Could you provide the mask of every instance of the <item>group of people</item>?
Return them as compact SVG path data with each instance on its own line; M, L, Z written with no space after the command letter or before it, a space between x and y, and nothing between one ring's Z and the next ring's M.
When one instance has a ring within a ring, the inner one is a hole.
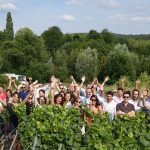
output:
M59 107L66 107L66 109L76 108L81 110L81 106L84 106L91 110L94 114L98 114L103 115L104 112L108 112L110 121L112 121L115 115L124 116L124 115L135 116L135 112L140 112L138 111L145 110L150 116L150 98L148 95L148 89L143 89L140 94L139 90L136 88L133 89L132 92L128 91L124 91L123 87L118 87L117 92L112 91L104 92L105 83L110 79L107 76L104 81L104 82L100 84L97 78L94 78L92 83L87 83L85 87L84 85L86 78L85 76L82 76L80 85L79 83L78 85L73 76L70 76L71 82L68 86L66 86L60 82L61 81L54 76L51 76L50 83L43 85L38 83L38 81L33 82L31 77L27 78L27 80L17 86L15 80L9 77L9 83L7 88L5 91L2 85L0 85L0 110L1 114L6 108L9 113L10 121L8 129L12 132L18 125L18 119L14 111L13 112L13 107L17 107L19 103L24 103L26 106L26 111L28 115L32 112L34 108L38 107L42 107L45 105L55 105ZM14 92L11 91L14 90ZM2 118L1 121L2 123Z

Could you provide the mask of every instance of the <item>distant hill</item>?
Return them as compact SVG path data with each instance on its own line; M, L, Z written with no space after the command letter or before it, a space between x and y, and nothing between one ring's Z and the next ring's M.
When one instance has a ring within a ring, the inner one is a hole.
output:
M130 35L121 34L113 33L116 38L132 38L137 39L150 40L150 34L138 34L140 35L136 34L138 35L128 34Z

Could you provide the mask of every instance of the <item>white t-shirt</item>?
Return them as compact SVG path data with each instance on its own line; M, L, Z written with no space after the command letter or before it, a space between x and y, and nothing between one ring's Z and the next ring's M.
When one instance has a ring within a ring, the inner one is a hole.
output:
M109 102L106 102L108 101L103 98L99 98L99 101L102 103L104 111L107 112L108 112L109 116L109 120L112 121L113 120L115 115L116 115L116 105L117 105L113 100Z
M113 96L113 101L117 104L121 103L123 101L123 97L121 97Z
M140 107L136 104L138 104L138 101L130 99L129 102L129 103L133 104L135 108L135 112L140 112L141 111L141 107Z

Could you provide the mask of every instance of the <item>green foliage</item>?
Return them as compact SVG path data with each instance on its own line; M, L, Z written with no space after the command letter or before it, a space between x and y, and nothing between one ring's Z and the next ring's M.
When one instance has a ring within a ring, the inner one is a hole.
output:
M13 107L13 111L15 112L19 119L19 122L26 121L24 120L28 121L27 118L28 118L26 114L26 105L23 103L21 103L17 106Z
M109 33L108 29L103 29L101 33L101 34L103 38L107 45L108 44L112 43L116 40L115 39L114 35L110 32Z
M149 88L150 86L150 74L149 76L147 72L143 72L143 74L142 72L139 78L140 82L141 80L140 85L142 87Z
M148 57L144 56L139 57L140 59L141 66L140 71L141 72L147 71L148 74L150 74L150 54Z
M98 65L97 67L98 61L98 54L96 49L91 49L89 46L87 49L83 49L78 55L75 66L76 68L77 77L79 78L84 75L87 77L87 80L92 80L93 78L93 77L97 76L98 72Z
M23 104L22 104L14 109L19 117L21 122L18 128L20 135L21 144L25 150L27 148L31 149L35 140L35 137L37 137L37 141L35 145L37 150L54 149L58 149L61 144L62 150L77 150L75 149L84 150L132 150L134 149L139 150L143 149L144 150L149 150L150 144L150 125L148 124L149 116L143 112L137 113L135 117L124 116L123 118L117 117L111 122L108 121L108 114L98 115L93 114L91 111L86 108L82 108L82 110L74 108L72 109L60 108L56 106L44 106L40 108L35 108L33 112L29 116L25 115L25 108ZM83 114L84 115L91 120L91 123L86 124L82 119ZM84 124L87 133L83 136L81 136L81 129Z
M53 73L59 78L64 81L65 80L68 78L69 74L68 75L69 71L67 67L67 65L68 57L66 51L63 50L61 51L58 50L55 54L53 61L53 62L55 66L54 72Z
M139 150L143 149L144 150L149 150L150 146L150 127L148 123L149 118L150 119L144 112L141 112L136 114L136 117L132 117L126 116L123 118L119 118L117 117L113 123L113 132L115 140L113 145L114 149L118 149L119 150L121 149L126 150L130 150L134 149Z
M2 31L0 31L0 45L4 40L5 42L5 33Z
M25 74L27 76L32 76L34 80L35 78L35 80L38 79L40 80L38 81L44 83L49 81L49 77L53 75L53 64L37 62L32 62L30 63L30 67Z
M16 37L15 38L17 42L18 49L24 53L24 58L23 56L24 61L24 65L28 66L30 62L31 61L36 60L40 61L44 61L48 60L48 56L45 48L44 42L42 38L40 38L36 35L28 28L22 28L24 29L20 29L16 34Z
M0 114L1 119L2 118L4 124L7 124L9 121L9 115L7 109L3 110Z
M112 82L118 79L122 76L124 75L129 76L129 77L131 80L135 80L136 78L137 72L139 65L139 60L137 55L133 53L128 51L128 49L126 45L123 45L117 44L113 52L108 55L107 61L105 65L105 68L106 74L110 76L112 81Z
M150 40L141 40L143 39L138 40L132 39L128 39L128 44L129 50L136 53L140 56L142 55L146 56L146 57L150 55Z
M92 39L96 39L100 38L100 34L95 30L90 30L87 36L87 38Z
M109 121L108 119L108 115L107 113L102 116L98 115L89 116L93 118L93 120L92 124L88 125L86 129L87 130L86 135L86 142L85 146L87 150L97 150L104 149L102 150L112 149L113 147L114 138L112 132L112 125Z
M17 49L17 42L15 41L6 41L4 42L3 42L0 48L1 54L3 58L3 62L2 71L5 72L12 72L18 69L23 62L23 58L24 56L22 52Z
M6 88L8 84L8 77L7 77L4 75L0 75L0 83L3 87L4 85L4 88Z
M20 134L21 142L25 150L29 145L31 145L30 149L32 147L35 135L37 135L37 140L36 149L38 150L43 149L58 149L59 145L62 144L62 150L68 149L69 150L73 150L78 149L80 148L81 140L81 128L83 124L83 122L81 119L81 114L79 110L77 109L72 109L68 110L64 108L55 107L51 106L44 106L41 108L36 108L33 113L29 116L27 120L25 119L22 121L18 128ZM24 129L27 129L25 133Z
M13 40L14 36L13 23L12 19L11 14L10 12L7 13L6 26L5 35L7 40Z
M121 76L128 76L130 81L132 81L139 77L141 73L147 71L148 75L150 75L150 35L124 35L111 33L108 29L103 29L101 33L100 33L95 30L91 30L87 33L81 33L63 34L60 28L56 26L51 27L43 32L39 37L33 31L28 28L23 28L18 31L14 38L13 23L10 11L7 15L6 29L4 31L0 31L0 69L1 73L13 73L27 75L32 76L32 75L40 81L47 82L48 79L45 78L52 74L53 74L59 77L64 81L67 81L69 75L73 75L78 81L82 74L86 75L88 80L91 80L93 76L98 76L98 79L102 81L106 75L110 75L110 80L109 84L116 82ZM92 50L96 49L97 51L94 56L96 61L95 62L89 53L86 57L85 49L88 49L89 46ZM45 70L44 77L42 77L43 73L41 75L35 70L40 70L40 73L44 71L45 68L49 71ZM49 75L45 76L47 72ZM81 68L79 67L81 62ZM121 43L121 45L116 43Z
M42 33L42 36L44 40L45 44L46 47L48 51L52 53L54 55L55 50L56 50L62 46L63 44L63 39L64 41L63 36L63 34L60 29L59 27L55 26L52 27Z

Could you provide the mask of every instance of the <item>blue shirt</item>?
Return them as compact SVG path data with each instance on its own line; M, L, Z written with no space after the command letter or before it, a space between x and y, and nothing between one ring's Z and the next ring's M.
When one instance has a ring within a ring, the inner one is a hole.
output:
M26 91L20 91L19 94L20 97L23 101L25 99L28 94L28 92Z

